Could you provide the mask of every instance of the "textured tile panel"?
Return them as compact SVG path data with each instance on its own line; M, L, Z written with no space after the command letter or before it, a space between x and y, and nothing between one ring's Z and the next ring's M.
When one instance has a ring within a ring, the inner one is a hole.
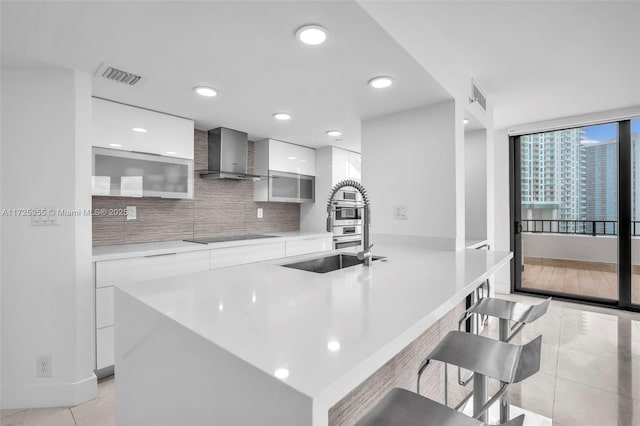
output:
M416 392L417 374L420 365L424 359L435 347L447 331L451 330L452 319L458 316L464 309L464 301L442 319L431 327L341 400L329 409L329 422L330 426L347 425L352 425L366 413L394 387L399 387ZM444 371L442 363L433 363L426 369L421 382L421 394L442 403L444 399L444 390L443 385ZM454 371L450 369L450 374Z

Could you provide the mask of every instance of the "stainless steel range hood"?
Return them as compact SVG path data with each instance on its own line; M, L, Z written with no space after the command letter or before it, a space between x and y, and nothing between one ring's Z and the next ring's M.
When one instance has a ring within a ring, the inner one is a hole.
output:
M218 179L247 180L258 181L262 176L254 175L247 174L248 149L248 135L247 133L221 127L208 131L208 169L199 173L202 178Z

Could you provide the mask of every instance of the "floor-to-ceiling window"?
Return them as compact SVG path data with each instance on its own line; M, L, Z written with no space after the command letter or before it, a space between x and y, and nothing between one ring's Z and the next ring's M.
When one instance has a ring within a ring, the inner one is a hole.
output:
M517 257L513 277L516 290L564 297L627 307L640 302L640 144L638 140L639 119L607 123L528 134L512 137L512 216L514 221L512 245Z

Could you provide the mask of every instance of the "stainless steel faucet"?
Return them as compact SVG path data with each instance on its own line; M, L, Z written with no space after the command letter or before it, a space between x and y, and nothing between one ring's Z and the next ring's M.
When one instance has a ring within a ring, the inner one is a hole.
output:
M368 198L366 189L358 182L354 180L343 180L335 185L332 189L327 202L327 211L328 215L327 220L327 232L332 232L333 228L333 214L332 201L337 191L345 187L351 187L355 189L361 194L364 206L363 232L364 234L363 251L356 253L359 260L364 260L364 266L370 266L372 259L371 249L373 245L371 242L371 234L370 230L371 224L371 220L370 203Z

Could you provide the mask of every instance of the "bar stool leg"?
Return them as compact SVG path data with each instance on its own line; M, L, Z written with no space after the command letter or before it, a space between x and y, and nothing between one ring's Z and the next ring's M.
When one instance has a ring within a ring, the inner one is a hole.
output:
M474 372L473 377L473 417L485 423L488 423L488 415L486 411L481 415L479 417L480 410L484 405L487 401L487 376Z
M500 423L505 423L509 420L510 416L510 411L509 390L500 398ZM499 319L499 337L500 341L507 342L510 336L510 328L508 319ZM502 381L501 384L505 384Z

